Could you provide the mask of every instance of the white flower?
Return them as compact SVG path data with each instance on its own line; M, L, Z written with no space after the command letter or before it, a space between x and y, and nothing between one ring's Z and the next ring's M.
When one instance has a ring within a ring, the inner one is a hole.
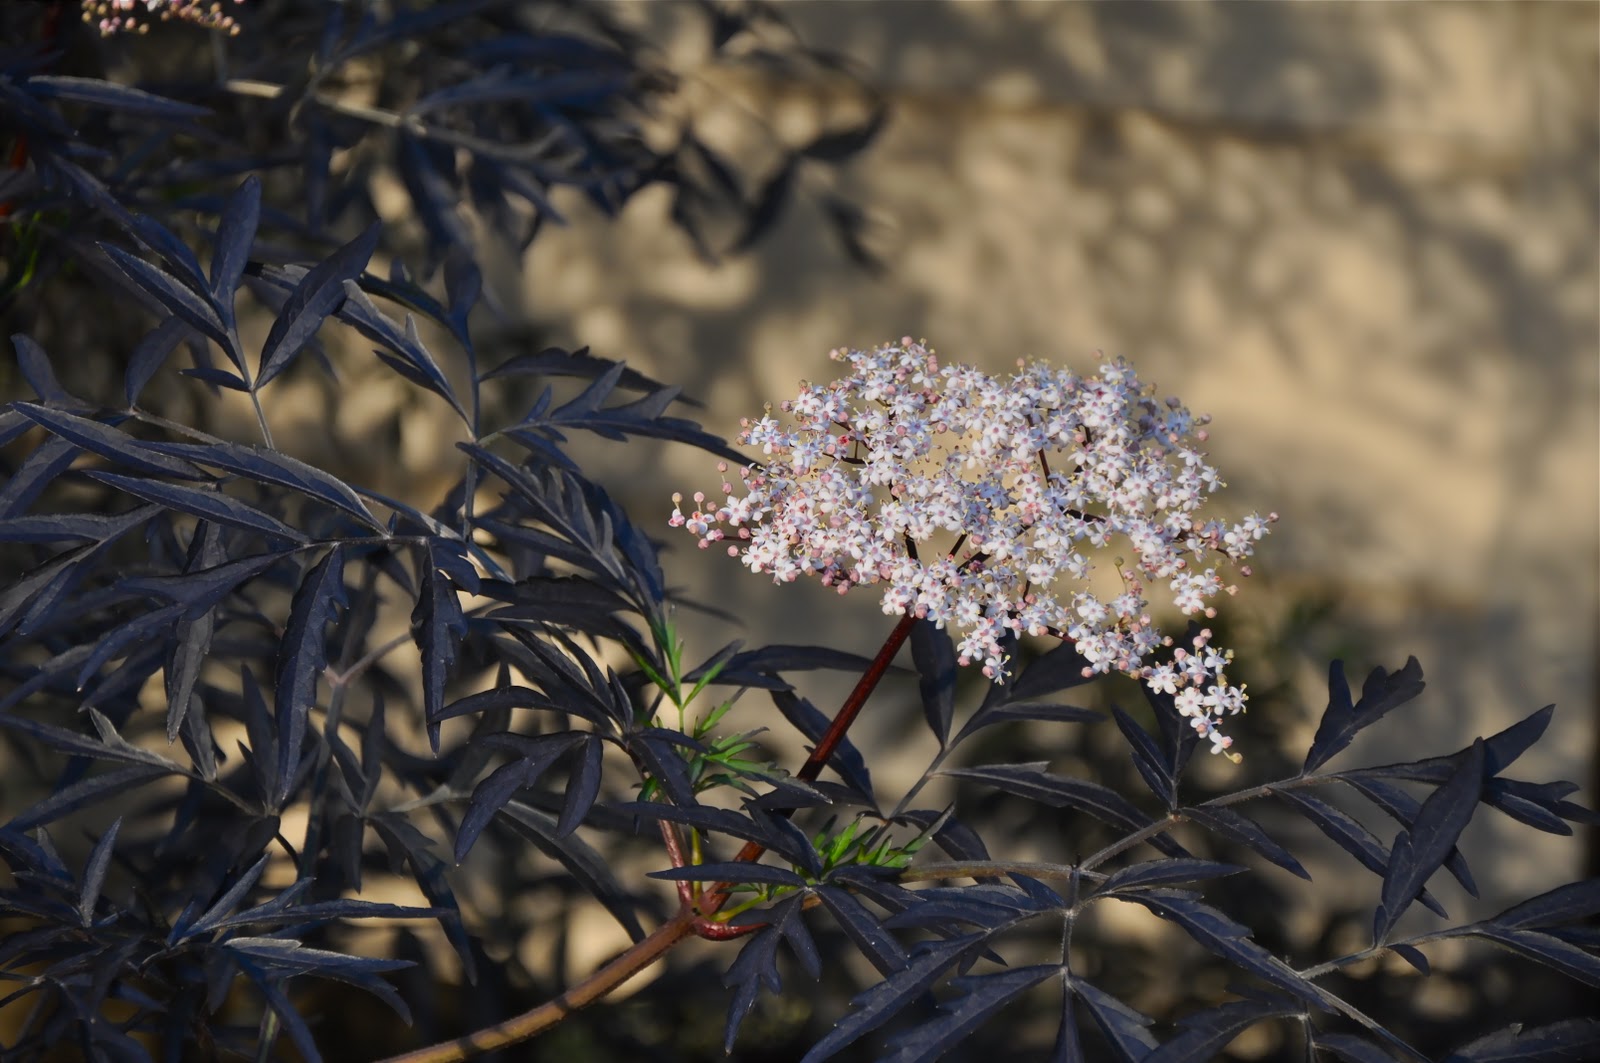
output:
M709 545L738 529L730 547L750 569L784 583L808 574L843 593L857 585L880 584L884 613L916 615L956 629L960 663L978 663L994 679L1006 674L1005 642L1013 633L1050 634L1072 641L1092 672L1123 671L1172 697L1218 752L1231 743L1217 731L1217 719L1242 711L1247 696L1224 676L1232 653L1209 645L1209 630L1164 661L1150 659L1168 642L1146 614L1146 590L1165 583L1181 613L1213 616L1216 595L1232 592L1210 560L1243 561L1277 518L1252 514L1233 526L1197 514L1224 481L1197 447L1209 419L1192 416L1176 398L1158 402L1125 361L1110 362L1091 378L1032 362L1005 379L962 365L941 366L931 350L909 338L870 350L835 350L829 356L847 366L846 375L830 384L804 385L796 398L780 406L792 425L768 415L742 423L741 441L768 460L740 471L741 495L724 483L725 501L714 505L698 494L687 517L676 504L671 519ZM1122 592L1104 600L1088 589L1096 555L1110 549L1134 558L1117 566Z

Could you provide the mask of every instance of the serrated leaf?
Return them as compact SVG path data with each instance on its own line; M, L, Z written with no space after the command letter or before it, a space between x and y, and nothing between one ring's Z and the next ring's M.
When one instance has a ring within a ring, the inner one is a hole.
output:
M106 830L96 842L87 859L80 889L77 906L81 926L87 928L92 925L94 909L99 898L110 863L116 837L123 821L119 816Z
M1248 870L1241 866L1200 859L1189 858L1149 861L1130 865L1108 876L1096 889L1096 894L1104 894L1130 889L1179 884L1235 875Z
M1600 987L1600 958L1551 934L1535 930L1505 929L1491 922L1476 924L1470 928L1471 932L1576 980L1592 986Z
M173 120L202 117L211 113L209 109L128 86L99 79L60 75L35 75L25 81L28 92L39 98L59 100L149 117Z
M1272 953L1251 939L1249 929L1184 890L1149 890L1115 894L1117 899L1142 905L1158 916L1176 924L1207 949L1305 1002L1330 1012L1340 1011L1339 1002L1324 990L1302 976Z
M11 472L0 491L0 517L15 519L24 514L55 478L71 466L78 453L78 446L65 438L55 437L46 440L39 446L29 451L22 463ZM17 417L24 427L32 423L18 411L14 409L7 411Z
M1600 1056L1600 1021L1592 1018L1575 1018L1529 1029L1519 1023L1477 1039L1458 1048L1444 1059L1443 1063L1584 1063Z
M830 719L807 700L796 695L791 690L769 690L773 702L783 716L812 743L819 741L831 724ZM870 800L873 795L871 777L863 756L846 735L830 756L828 763L849 786Z
M142 449L181 459L185 462L219 468L254 482L288 487L350 514L380 534L387 534L387 526L373 515L354 489L333 475L279 452L239 443L220 441L208 444L145 443Z
M248 175L226 202L220 215L210 275L210 286L222 309L225 322L232 325L233 294L240 284L252 248L260 217L261 181L259 175L253 173Z
M474 790L457 831L454 854L457 864L461 863L481 833L505 804L520 790L535 784L555 762L586 740L587 736L580 732L565 732L557 734L532 737L511 735L505 737L520 739L521 756L492 771ZM557 828L557 837L563 837Z
M1162 1044L1145 1058L1145 1063L1206 1063L1217 1058L1227 1044L1241 1033L1266 1019L1299 1014L1303 1010L1296 1002L1277 999L1247 999L1227 1003L1188 1014L1181 1021L1179 1033Z
M1274 795L1302 814L1366 868L1381 877L1386 875L1390 854L1374 835L1352 817L1319 798L1298 791L1282 790L1274 791ZM1420 895L1422 902L1441 917L1446 914L1424 889Z
M326 626L335 618L338 607L347 604L343 578L344 557L342 546L331 549L304 577L294 595L289 620L279 647L274 711L277 730L277 758L276 781L270 801L279 808L286 801L295 780L308 718L315 699L318 680L327 662Z
M971 780L1054 807L1072 807L1088 813L1113 826L1133 831L1140 831L1154 822L1118 792L1086 780L1052 774L1044 770L1044 762L943 770L940 775ZM1170 856L1185 857L1190 855L1173 840L1160 834L1149 839L1150 844Z
M199 292L168 273L113 245L101 243L100 248L134 284L191 327L216 342L226 351L232 351L233 347L219 309L209 291Z
M1402 669L1390 674L1380 667L1371 672L1363 686L1361 700L1352 706L1348 686L1344 678L1342 662L1336 661L1331 664L1329 681L1330 699L1302 768L1305 773L1313 771L1345 748L1359 731L1375 722L1397 707L1417 697L1424 688L1421 667L1413 656Z
M557 838L564 838L572 833L582 823L598 797L602 778L602 764L603 742L596 736L590 736L584 743L569 781L557 827Z
M12 817L5 826L18 831L29 830L91 805L103 804L115 795L173 773L164 765L134 762L127 766L79 780L61 788Z
M258 391L285 370L316 333L325 319L339 309L347 298L346 284L355 284L376 248L381 229L375 221L361 234L309 269L296 286L274 322L261 351L259 368L252 389Z
M907 961L907 952L873 914L851 893L845 890L822 885L814 891L845 934L862 954L885 976L905 968Z
M1480 740L1473 745L1453 775L1429 796L1409 829L1400 832L1391 848L1382 888L1380 906L1374 917L1374 941L1382 942L1414 898L1455 847L1455 843L1473 817L1484 783L1484 743Z
M440 725L445 690L461 639L466 633L467 623L461 608L456 588L444 570L439 555L450 550L452 545L429 538L419 564L419 591L411 617L413 635L421 657L423 701L430 745L435 755L439 752Z
M646 935L636 917L632 900L607 860L575 834L558 838L555 818L513 799L500 810L510 826L563 866L591 896L600 902L637 943Z
M777 945L783 937L783 926L799 922L801 896L793 896L785 899L763 915L773 921L768 928L755 934L748 940L723 976L722 984L734 990L725 1026L724 1052L730 1054L740 1026L754 1003L762 985L774 994L780 992L782 987L776 960Z
M192 480L207 480L207 475L186 462L153 452L137 440L107 425L62 411L19 401L12 406L41 426L82 448L132 470L153 476L169 476Z
M1505 929L1545 927L1592 918L1600 913L1600 877L1566 884L1514 905L1487 921Z
M1157 1041L1147 1030L1153 1021L1127 1004L1081 979L1074 979L1071 984L1073 992L1083 1001L1102 1033L1126 1063L1136 1063L1146 1058L1157 1045Z
M996 1012L1046 980L1060 976L1063 968L1057 964L1042 964L977 976L964 976L952 980L951 985L960 995L941 1004L941 1015L896 1038L890 1045L891 1054L884 1057L884 1063L929 1063L943 1055L990 1019Z
M912 953L905 967L852 999L850 1012L824 1037L807 1052L800 1063L821 1063L871 1031L881 1026L922 995L947 972L983 944L985 934L969 934L941 941L921 943Z
M957 665L954 646L948 631L937 627L929 620L919 620L912 626L910 637L913 661L919 677L919 688L925 719L942 747L946 745L954 712L954 698L957 675Z
M302 544L310 541L303 533L271 516L219 491L212 491L100 471L92 471L87 474L94 479L149 502L193 515L202 519L257 532L272 538Z
M1161 752L1154 740L1141 726L1117 706L1112 706L1112 712L1119 730L1129 744L1134 765L1142 778L1155 796L1171 809L1176 807L1177 800L1175 781L1168 771Z

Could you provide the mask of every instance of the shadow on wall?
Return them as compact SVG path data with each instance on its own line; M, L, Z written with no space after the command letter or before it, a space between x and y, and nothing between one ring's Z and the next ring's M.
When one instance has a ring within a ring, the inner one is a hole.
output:
M844 53L887 95L893 116L876 145L839 180L802 172L797 202L753 254L709 266L665 222L666 203L643 195L613 227L578 222L539 241L527 263L526 311L556 339L589 343L707 400L706 426L731 436L739 419L832 372L825 351L913 334L931 339L944 357L996 369L1031 355L1092 368L1095 348L1130 357L1145 376L1215 417L1212 446L1238 509L1275 508L1286 516L1233 610L1283 610L1295 596L1334 597L1376 650L1352 672L1418 655L1432 680L1418 736L1444 752L1555 700L1565 762L1536 768L1588 782L1592 769L1597 587L1597 213L1597 11L1569 5L789 4L780 9L808 42ZM871 652L887 627L869 591L841 600L819 588L772 588L682 541L673 562L686 591L746 618L752 641L806 641L825 629L839 646ZM828 122L838 100L779 78L731 80L706 71L687 78L685 99L735 153L753 122L803 142ZM1564 875L1574 850L1505 830L1508 853L1484 903ZM646 517L670 492L714 486L714 471L693 456L665 451L622 492ZM879 274L853 267L829 233L827 202L838 193L863 206ZM635 8L680 67L692 70L700 43L682 33L669 4ZM1320 709L1326 663L1307 654L1302 703ZM710 625L699 636L707 653L731 634ZM883 711L879 739L911 718ZM822 705L842 690L809 691Z

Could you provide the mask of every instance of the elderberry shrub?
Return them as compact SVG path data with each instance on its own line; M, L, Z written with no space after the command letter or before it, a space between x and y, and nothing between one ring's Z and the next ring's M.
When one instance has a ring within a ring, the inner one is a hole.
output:
M1347 970L1390 955L1428 976L1430 942L1477 938L1589 987L1600 985L1594 880L1565 885L1479 922L1422 924L1414 907L1445 915L1428 885L1441 871L1476 892L1458 840L1482 804L1551 834L1596 821L1566 783L1532 783L1505 774L1547 729L1550 706L1461 750L1397 764L1329 767L1355 736L1422 693L1420 666L1373 670L1356 696L1334 663L1327 706L1305 759L1268 782L1246 757L1230 794L1191 779L1191 754L1245 698L1205 627L1163 636L1144 614L1147 585L1194 614L1225 586L1206 558L1244 559L1268 522L1197 517L1218 478L1189 440L1194 418L1155 399L1118 363L1089 378L1036 365L1000 383L907 342L843 356L853 372L789 404L812 427L751 423L737 450L680 415L678 390L583 350L502 351L474 342L478 249L456 197L523 247L552 215L548 190L572 185L611 209L649 182L670 183L691 237L713 201L744 219L728 251L755 240L781 207L797 170L864 147L882 117L795 148L777 174L753 179L710 155L688 127L669 149L648 148L629 121L670 84L602 8L557 6L573 25L528 17L528 4L361 5L281 2L229 9L257 56L239 79L190 55L137 86L54 68L73 29L57 3L4 13L42 46L3 55L7 307L59 337L68 296L116 294L148 316L132 347L50 349L21 331L12 340L21 398L0 411L6 477L0 485L0 730L13 763L0 830L4 1058L265 1057L284 1039L307 1060L340 1032L316 987L331 980L371 994L432 1040L464 1030L433 998L455 974L489 988L479 1036L412 1057L446 1060L541 1034L695 935L720 949L691 992L730 988L724 1046L730 1050L762 990L809 997L808 979L876 972L800 1054L918 1060L1009 1041L1013 1016L1046 1017L1058 1059L1206 1060L1257 1024L1279 1030L1303 1059L1569 1060L1600 1055L1600 1022L1502 1014L1414 1045L1404 1007L1377 1013ZM579 431L637 447L690 445L744 474L677 522L778 580L809 573L843 589L881 581L894 628L873 660L821 646L685 648L658 549L659 513L637 523L584 468L568 442ZM354 359L375 361L457 421L455 482L435 497L394 497L303 457L315 449L273 430L287 380L320 379L336 400ZM482 902L552 885L594 899L635 943L516 1019ZM1255 898L1270 875L1307 877L1280 812L1303 818L1376 877L1359 947L1288 959ZM1134 1007L1150 967L1093 944L1101 914L1124 905L1172 925L1237 980L1155 1016ZM871 771L899 752L854 744L847 729L905 642L937 754L909 788L883 794ZM367 169L330 164L334 151L393 162L424 229L423 280L373 263L406 251L376 216ZM1128 772L993 759L1023 721L1049 724L1065 748L1088 727L1115 731ZM989 851L1019 801L1089 852L1069 862L1018 861ZM1072 703L1105 672L1136 676L1146 704L1104 714ZM804 698L800 672L859 671L857 690L832 717ZM793 773L767 759L756 732L781 720L814 746ZM373 107L335 91L357 61L389 74ZM745 58L749 23L714 9L712 41ZM1086 582L1098 550L1139 559L1113 568L1116 594ZM472 883L488 839L503 853L536 852ZM272 315L260 344L242 339L239 316L254 305ZM675 895L618 871L642 856ZM400 878L417 903L363 894ZM792 41L782 59L839 68ZM447 952L424 948L419 923L440 928ZM959 685L964 662L986 670L988 683ZM918 801L936 779L954 803ZM782 24L757 10L763 42Z

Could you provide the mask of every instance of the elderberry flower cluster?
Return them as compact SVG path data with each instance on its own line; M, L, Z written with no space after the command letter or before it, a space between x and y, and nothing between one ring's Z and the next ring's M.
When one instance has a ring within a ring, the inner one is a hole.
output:
M1218 566L1248 558L1277 515L1251 515L1232 525L1201 514L1207 498L1225 484L1194 444L1205 440L1207 418L1193 416L1176 398L1159 401L1120 358L1087 378L1034 361L1004 379L963 364L941 366L932 350L908 338L870 350L832 351L849 372L829 385L804 384L797 398L781 404L788 423L771 416L741 421L740 443L760 450L764 460L739 470L739 490L724 476L720 501L696 492L687 515L677 494L670 522L698 536L702 548L727 539L729 554L780 583L811 575L844 593L856 585L881 584L884 613L914 615L959 632L958 659L998 681L1006 675L1008 638L1026 633L1068 639L1087 662L1085 675L1121 671L1169 694L1216 753L1232 745L1217 722L1243 710L1248 696L1226 676L1232 653L1214 646L1207 628L1187 646L1173 647L1149 617L1146 589L1164 588L1183 615L1214 617L1213 597L1235 593ZM1114 578L1093 576L1097 560L1115 552Z
M240 31L237 23L225 12L223 0L82 0L83 20L96 26L104 37L122 33L147 33L149 28L148 17L154 16L164 20L176 19L197 24L206 28L235 35ZM230 0L236 5L244 0Z

